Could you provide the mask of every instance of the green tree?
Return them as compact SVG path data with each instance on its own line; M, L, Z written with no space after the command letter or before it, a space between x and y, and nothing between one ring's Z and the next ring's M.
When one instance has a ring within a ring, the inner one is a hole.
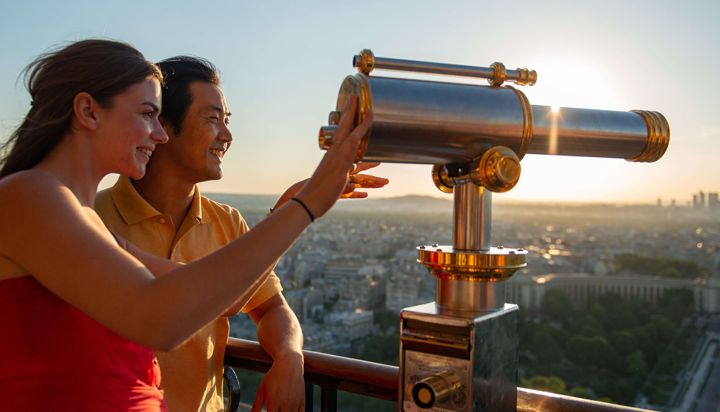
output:
M567 321L570 317L569 315L574 312L574 306L568 294L560 290L550 290L545 293L541 307L542 316L552 321L562 322Z
M376 310L373 314L373 318L374 324L378 325L383 332L384 333L389 330L397 330L399 323L399 316L394 312L390 310Z
M553 336L547 329L540 329L533 338L532 343L532 349L537 358L538 363L542 365L548 365L559 362L563 357L563 352Z
M621 330L619 331L612 332L610 342L613 347L618 355L624 356L629 354L636 350L637 346L637 342L634 335L631 331L627 330Z
M579 386L574 386L568 393L570 396L582 398L587 399L595 399L595 397L591 391L587 388Z
M643 354L640 350L636 350L631 353L625 357L627 366L626 370L628 374L635 378L641 378L646 375L648 371L648 367Z
M550 376L550 377L538 375L539 376L534 376L528 379L522 379L521 384L527 388L551 392L559 394L565 394L566 390L566 385L563 379L555 376Z
M681 320L691 315L694 309L694 296L692 291L688 289L672 289L665 292L659 302L659 307L664 315L676 322Z
M606 338L599 336L589 337L576 335L572 337L568 343L566 352L569 359L579 365L605 367L610 363L611 351Z
M362 352L360 354L358 358L369 361L393 365L398 365L398 336L395 334L386 334L384 335L378 335L365 338Z

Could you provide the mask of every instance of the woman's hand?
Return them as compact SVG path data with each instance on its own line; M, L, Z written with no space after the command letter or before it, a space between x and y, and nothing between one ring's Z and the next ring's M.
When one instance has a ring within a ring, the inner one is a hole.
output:
M372 113L368 113L364 120L356 128L351 130L357 109L357 96L350 96L343 107L342 115L335 133L333 145L329 148L311 177L295 197L299 198L310 210L315 218L319 217L325 214L345 191L349 181L350 173L355 169L353 165L360 142L372 123Z

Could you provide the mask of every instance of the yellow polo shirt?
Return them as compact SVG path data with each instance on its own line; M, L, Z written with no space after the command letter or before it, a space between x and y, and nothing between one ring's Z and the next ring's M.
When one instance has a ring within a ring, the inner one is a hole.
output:
M114 186L97 194L95 206L97 212L110 230L122 236L147 252L179 262L186 263L202 258L245 233L250 229L237 210L229 206L215 202L201 195L197 186L189 210L177 234L169 216L159 212L140 196L127 177L120 177ZM222 385L225 347L229 333L229 323L227 317L221 317L209 323L182 345L171 352L157 353L162 375L161 387L164 391L169 410L173 412L192 411L223 411ZM282 290L279 279L273 272L242 310L248 312Z

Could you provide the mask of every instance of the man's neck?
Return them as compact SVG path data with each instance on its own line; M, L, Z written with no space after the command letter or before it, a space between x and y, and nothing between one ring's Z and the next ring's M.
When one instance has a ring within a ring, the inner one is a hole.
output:
M140 180L131 180L132 184L140 195L152 206L158 211L171 217L176 231L180 228L189 210L192 203L195 188L195 184L178 179L172 178L154 173L148 168L146 175Z

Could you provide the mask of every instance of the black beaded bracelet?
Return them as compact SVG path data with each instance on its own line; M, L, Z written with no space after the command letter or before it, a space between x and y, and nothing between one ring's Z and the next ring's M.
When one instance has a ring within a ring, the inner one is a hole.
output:
M310 210L300 199L294 197L290 199L300 204L303 208L304 208L308 215L312 223L313 221L314 223L315 218Z

